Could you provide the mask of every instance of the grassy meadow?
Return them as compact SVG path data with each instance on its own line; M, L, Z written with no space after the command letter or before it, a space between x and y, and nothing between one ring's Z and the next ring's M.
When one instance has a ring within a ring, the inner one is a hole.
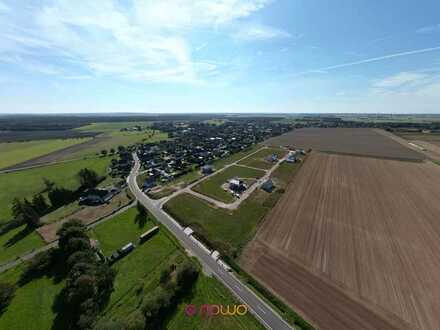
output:
M82 143L90 140L90 138L74 138L70 139L61 139L43 140L39 140L20 142L0 143L0 169L8 167L52 152L66 148L70 146Z

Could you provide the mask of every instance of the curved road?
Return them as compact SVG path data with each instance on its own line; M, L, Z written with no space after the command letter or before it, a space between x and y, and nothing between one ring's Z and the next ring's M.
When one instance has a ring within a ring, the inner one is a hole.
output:
M136 180L140 167L140 161L134 153L135 164L127 180L129 187L135 198L147 208L155 218L168 228L179 241L184 248L190 251L192 255L196 256L205 269L209 269L211 273L215 275L238 299L247 305L249 309L263 325L268 329L280 330L285 329L292 329L292 327L279 316L273 309L254 293L243 284L239 280L233 273L227 272L206 252L195 243L183 232L183 228L170 216L161 208L160 204L146 196L138 187Z

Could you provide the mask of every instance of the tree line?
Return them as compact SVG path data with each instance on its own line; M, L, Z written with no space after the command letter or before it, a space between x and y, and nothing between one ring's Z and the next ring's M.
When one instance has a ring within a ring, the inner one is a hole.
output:
M104 178L96 173L94 170L83 168L78 172L77 176L80 186L77 190L72 190L62 187L55 186L55 183L45 178L43 179L44 187L45 187L43 191L33 196L31 200L27 198L22 199L14 198L11 209L15 225L26 224L29 228L34 228L40 226L40 217L60 207L70 203L77 199L82 192L88 189L96 187ZM46 200L45 194L47 194L47 198Z

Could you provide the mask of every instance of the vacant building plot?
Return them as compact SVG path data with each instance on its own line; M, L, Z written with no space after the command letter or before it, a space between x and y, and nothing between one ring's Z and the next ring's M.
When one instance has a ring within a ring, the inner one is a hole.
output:
M213 198L226 203L232 203L235 199L233 195L227 189L228 185L227 184L228 180L235 178L245 179L247 182L251 182L262 177L264 175L264 171L256 169L246 167L238 166L232 166L207 179L196 185L193 189L195 191L202 194Z
M251 167L263 169L267 170L274 166L277 160L280 159L286 155L287 151L283 149L277 148L267 148L263 149L247 158L239 162L239 164Z
M269 139L265 144L273 146L288 145L294 147L308 149L345 154L358 155L374 157L409 160L422 160L425 158L423 154L410 149L388 137L372 129L354 128L306 128L295 130L280 136Z
M296 308L303 311L306 317L323 329L353 329L401 328L440 329L440 288L437 283L440 270L440 167L432 163L420 163L317 153L312 153L278 204L269 214L254 240L247 249L243 260L246 268ZM310 310L302 306L314 306ZM377 315L373 320L371 314Z

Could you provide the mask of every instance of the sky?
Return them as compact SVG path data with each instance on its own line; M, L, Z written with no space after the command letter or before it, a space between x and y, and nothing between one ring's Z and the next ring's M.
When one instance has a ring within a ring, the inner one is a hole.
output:
M255 113L440 113L440 0L430 0L160 0L0 0L0 113L96 113L103 112L196 113L200 112Z

